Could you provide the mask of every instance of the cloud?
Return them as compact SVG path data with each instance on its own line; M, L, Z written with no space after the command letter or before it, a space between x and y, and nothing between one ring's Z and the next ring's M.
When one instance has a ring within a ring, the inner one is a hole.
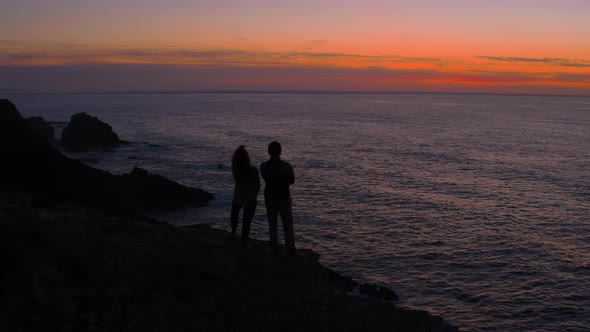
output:
M585 73L587 74L581 73L555 73L553 77L557 80L569 82L573 82L588 83L590 84L590 73Z
M484 59L502 62L518 62L541 63L548 64L557 66L568 67L585 68L590 67L590 61L586 60L581 60L561 58L538 58L516 57L511 57L489 56L481 56L481 55L477 58Z
M316 48L320 47L328 43L328 41L326 40L309 40L305 42L301 50L303 52L307 52L311 51Z
M441 60L434 58L406 57L397 55L372 55L330 52L293 51L281 52L262 49L245 50L241 49L136 49L96 49L79 47L77 48L57 48L5 50L0 49L0 65L68 64L85 63L139 63L162 64L202 64L264 66L290 66L299 65L322 66L346 66L352 62L358 67L364 67L380 65L384 66L395 63L435 63ZM317 46L326 42L317 40L307 42Z
M10 40L0 40L0 45L4 46L2 47L17 46L21 46L27 44L25 43L20 41Z
M6 57L8 60L17 61L23 61L34 60L40 58L40 56L39 55L29 54L11 54L6 56Z
M311 48L323 46L326 41L317 40L305 42L310 51L297 50L281 52L264 49L115 48L108 49L84 46L64 48L63 45L37 48L21 46L7 48L0 45L0 88L10 88L40 91L98 91L223 90L227 89L308 90L366 90L501 91L515 89L519 86L531 86L533 92L552 87L564 90L576 88L587 93L590 89L590 74L574 68L590 67L590 62L570 59L479 56L477 58L495 62L540 64L525 67L514 64L514 70L499 71L487 62L477 61L473 58L440 58L387 55L356 54L343 52L313 52ZM547 70L547 64L554 66L552 71Z
M0 77L4 77L0 85L0 89L16 89L43 92L86 92L109 91L113 92L152 91L246 90L345 90L386 91L465 91L522 92L526 93L558 91L562 93L572 92L590 94L590 74L546 73L531 74L515 72L501 72L487 71L467 72L412 69L389 69L381 67L359 68L312 67L302 66L235 66L199 65L119 64L78 64L76 65L44 66L0 66Z

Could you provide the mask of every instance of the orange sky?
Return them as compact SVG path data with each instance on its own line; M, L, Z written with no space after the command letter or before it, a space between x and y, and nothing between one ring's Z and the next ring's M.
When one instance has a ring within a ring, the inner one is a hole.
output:
M405 1L321 1L279 1L257 0L246 1L132 0L119 1L27 0L6 0L0 15L0 74L11 79L0 83L0 89L16 89L28 91L59 91L224 90L264 90L275 89L298 90L396 90L590 94L590 1L570 0L511 0L483 1L471 0L429 1L425 0ZM120 75L135 75L136 79L127 76L123 85Z

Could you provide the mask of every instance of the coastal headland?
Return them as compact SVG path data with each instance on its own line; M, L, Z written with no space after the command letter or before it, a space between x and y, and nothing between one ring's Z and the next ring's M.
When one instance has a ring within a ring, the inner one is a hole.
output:
M253 240L246 251L224 231L205 226L175 227L144 216L145 209L171 210L189 206L204 206L213 196L205 191L186 187L139 168L127 175L115 175L89 167L64 155L49 141L30 127L9 100L0 100L0 143L3 160L0 166L1 195L0 214L0 254L3 264L0 275L0 314L4 331L368 331L459 331L442 319L423 311L400 308L395 303L396 295L389 289L375 285L362 285L319 264L319 254L304 248L294 257L272 254L267 242Z

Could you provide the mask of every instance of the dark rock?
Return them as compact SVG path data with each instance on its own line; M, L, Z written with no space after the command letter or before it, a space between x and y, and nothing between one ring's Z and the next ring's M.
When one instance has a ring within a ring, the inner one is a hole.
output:
M91 164L98 164L99 162L100 161L96 158L79 158L75 159L78 160L84 163Z
M34 117L30 117L26 119L27 125L33 130L51 142L54 142L55 138L55 131L53 126L42 117L36 116Z
M54 127L63 127L67 126L68 122L64 121L47 121L48 124Z
M14 105L8 100L0 98L0 155L3 159L0 163L0 176L1 182L0 191L15 191L16 187L20 191L24 188L38 187L38 195L46 191L40 188L53 188L59 179L58 171L45 164L45 161L60 162L67 158L57 151L48 140L35 130L31 129L26 120L22 118Z
M331 282L335 284L337 284L348 292L352 292L353 290L359 286L359 283L355 281L351 278L346 276L344 276L330 269L326 269L326 278Z
M97 118L84 113L77 113L71 117L71 120L67 127L65 127L62 133L61 140L64 147L68 150L78 152L87 151L91 149L102 148L109 148L118 147L120 143L118 135L112 131L111 126L101 121Z
M200 206L205 205L202 203L214 198L211 194L202 190L190 188L170 180L160 175L147 173L148 171L139 167L135 167L130 174L126 174L121 176L122 181L129 187L134 189L139 205L148 209L152 206L156 206L160 209L172 210L186 206Z
M113 175L108 172L92 168L76 160L68 158L59 151L42 135L29 127L26 120L22 118L12 103L7 100L0 100L0 154L2 158L0 165L0 191L12 194L24 191L33 195L33 200L48 206L57 201L70 201L89 206L120 215L135 215L142 210L166 210L179 208L185 206L202 206L214 197L207 192L187 187L166 179L160 176L139 171L126 175Z
M0 108L2 109L2 113L0 113L0 119L5 120L1 122L0 123L1 124L6 124L17 119L21 118L21 116L17 109L15 105L7 99L0 99Z
M386 301L396 301L400 299L393 291L386 287L373 284L362 284L359 289L361 295L364 295L376 299Z
M100 331L303 331L311 332L334 331L457 332L456 328L423 311L400 308L391 303L348 295L337 277L316 261L316 255L304 251L294 259L273 256L261 248L269 248L269 243L251 239L252 248L246 253L239 253L239 248L226 241L227 233L216 229L201 227L182 228L134 222L124 218L105 218L87 211L67 209L35 214L14 223L14 214L0 214L0 256L5 268L0 282L3 331L88 331L94 328Z

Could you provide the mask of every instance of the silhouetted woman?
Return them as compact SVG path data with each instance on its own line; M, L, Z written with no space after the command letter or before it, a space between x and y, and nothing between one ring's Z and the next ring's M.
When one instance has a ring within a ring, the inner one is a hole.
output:
M231 214L231 236L235 237L239 216L240 209L244 208L243 216L242 235L243 244L246 245L249 235L251 222L254 216L257 204L257 198L260 187L260 181L257 167L252 165L247 151L244 146L240 146L233 154L232 163L232 172L235 184L234 191Z

